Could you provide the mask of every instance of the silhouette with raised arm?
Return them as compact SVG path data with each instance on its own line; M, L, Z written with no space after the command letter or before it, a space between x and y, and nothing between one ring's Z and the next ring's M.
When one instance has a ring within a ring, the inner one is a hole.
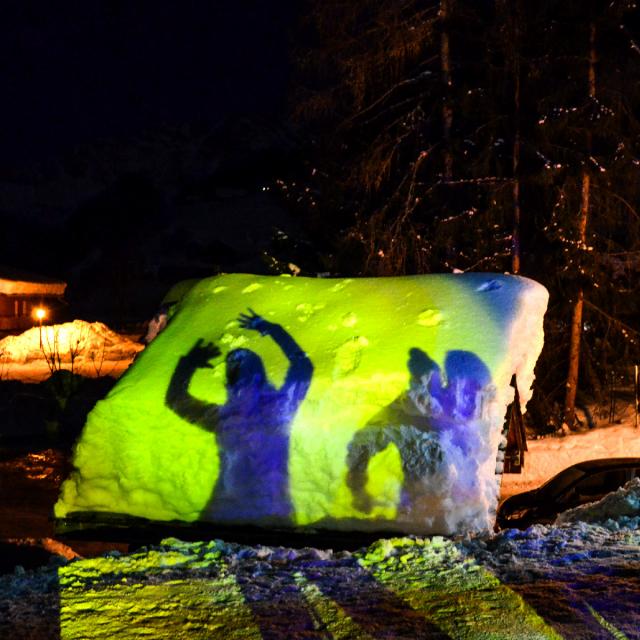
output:
M289 521L292 509L289 487L288 467L290 427L296 413L308 390L313 372L313 366L307 355L280 325L269 322L249 308L249 313L239 315L238 322L243 329L258 331L263 336L270 336L290 361L284 382L279 389L269 383L261 358L251 350L237 349L230 351L226 358L227 402L223 405L208 403L193 397L188 390L191 379L197 369L211 367L210 361L222 352L214 345L199 339L188 354L181 358L171 379L166 396L166 404L182 418L216 434L220 462L218 478L205 514L218 521L244 522L257 520L285 523Z
M399 509L399 513L409 511L425 490L425 480L433 479L437 474L447 447L456 447L460 456L466 459L477 454L482 445L477 431L470 423L483 415L485 394L491 394L491 377L486 365L473 353L465 351L449 351L445 359L446 385L442 378L439 366L421 349L411 348L407 365L411 376L409 388L372 418L353 438L348 447L347 462L348 469L347 484L351 490L354 508L369 514L373 507L373 497L367 492L368 466L372 457L392 443L396 445L401 454L401 460L404 477ZM467 464L477 464L473 459ZM464 474L470 470L460 470Z

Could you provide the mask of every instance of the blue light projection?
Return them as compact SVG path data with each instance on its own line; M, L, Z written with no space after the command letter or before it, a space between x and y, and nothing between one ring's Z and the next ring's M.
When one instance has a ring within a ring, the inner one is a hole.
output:
M391 444L395 445L400 453L404 478L398 515L410 513L413 507L428 491L428 482L437 482L440 468L450 462L452 449L466 465L459 473L475 477L478 459L482 457L483 442L474 421L481 419L484 403L492 391L491 376L487 366L474 354L467 351L449 351L445 357L444 376L438 365L420 348L411 348L407 365L410 373L409 389L371 419L365 427L356 433L348 447L347 463L348 469L347 483L353 495L353 506L364 513L370 513L374 498L367 493L368 467L372 458Z

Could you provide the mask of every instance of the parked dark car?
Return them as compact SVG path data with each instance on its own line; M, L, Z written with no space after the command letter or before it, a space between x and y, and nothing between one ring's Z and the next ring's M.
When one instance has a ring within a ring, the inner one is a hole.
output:
M581 505L599 500L606 494L616 490L635 477L640 476L640 458L609 458L586 461L570 466L549 480L537 489L514 495L504 500L498 507L496 522L496 529L516 528L525 529L535 523L548 524L552 523L559 513Z

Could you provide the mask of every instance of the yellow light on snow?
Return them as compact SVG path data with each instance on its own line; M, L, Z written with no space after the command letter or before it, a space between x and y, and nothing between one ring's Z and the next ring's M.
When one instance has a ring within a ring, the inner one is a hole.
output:
M37 320L41 321L45 318L47 314L47 310L43 307L38 307L34 309L34 314Z

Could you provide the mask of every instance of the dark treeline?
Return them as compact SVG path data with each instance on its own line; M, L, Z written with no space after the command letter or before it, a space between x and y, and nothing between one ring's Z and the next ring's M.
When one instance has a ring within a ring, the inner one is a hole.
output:
M635 2L620 0L543 0L537 3L513 0L309 0L297 35L297 75L291 97L292 111L308 139L307 163L301 173L280 182L281 191L300 209L316 237L324 242L323 267L337 274L390 275L461 270L508 271L537 279L550 289L551 299L546 321L546 345L537 370L537 390L529 410L537 428L575 422L576 390L603 400L610 380L639 360L638 277L640 273L640 121L640 29Z

